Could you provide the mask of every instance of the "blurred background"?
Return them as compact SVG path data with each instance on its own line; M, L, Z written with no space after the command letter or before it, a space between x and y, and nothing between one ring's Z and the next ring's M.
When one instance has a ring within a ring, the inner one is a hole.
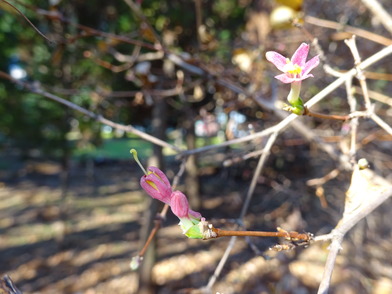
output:
M306 101L336 79L322 70L325 64L341 73L354 67L353 57L343 41L356 33L358 49L363 60L392 43L392 35L361 0L334 1L330 0L217 0L140 1L20 0L9 2L22 12L51 42L46 41L12 6L0 1L0 70L21 83L15 83L1 75L0 90L0 275L8 274L23 293L202 293L195 291L208 283L228 243L228 239L204 241L185 239L177 225L177 220L170 212L158 235L143 270L132 272L129 266L131 257L137 254L161 204L151 200L138 186L142 172L131 158L129 148L137 149L142 163L160 166L172 181L182 163L175 150L157 146L124 129L102 124L88 116L35 93L37 89L58 96L112 121L152 135L184 150L213 145L259 132L280 122L282 118L274 104L285 101L289 87L272 78L280 72L265 60L265 51L273 50L290 57L302 42L312 43L309 58L321 53L322 64L312 72L314 77L303 82L302 98ZM243 223L247 230L273 230L277 227L320 234L329 232L340 219L351 172L341 168L338 158L349 154L349 123L303 117L300 122L317 138L317 142L305 138L300 127L288 128L275 142ZM267 249L277 243L276 239L245 238L238 240L224 269L211 293L316 293L327 253L327 245L320 244L283 253L272 253ZM212 149L189 157L178 188L188 195L192 209L199 211L217 227L233 229L239 216L258 158L244 158L248 153L262 149L267 139L259 138L250 142ZM332 293L392 293L392 238L389 212L392 207L390 200L354 228L347 238L335 269ZM371 121L360 119L357 158L366 157L377 174L391 180L392 154L391 136ZM388 57L365 72L377 115L392 125L392 58ZM344 85L311 109L322 113L345 114L350 112ZM358 82L353 81L359 111L364 105ZM308 181L329 175L334 170L331 177L316 186ZM378 0L387 11L392 14L392 1ZM335 158L323 151L319 144L331 147Z

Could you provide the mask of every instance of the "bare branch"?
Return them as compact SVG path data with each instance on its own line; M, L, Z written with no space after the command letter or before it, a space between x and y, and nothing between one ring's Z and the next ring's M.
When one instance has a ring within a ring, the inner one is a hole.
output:
M374 113L373 112L370 116L371 119L375 122L389 134L392 135L392 128L377 115Z
M392 39L387 38L383 36L370 32L365 30L350 26L341 24L333 21L321 19L311 16L307 15L304 19L307 23L315 25L322 27L331 28L329 29L343 30L349 33L354 34L358 36L383 45L386 46L392 45Z
M390 97L381 93L375 91L369 90L368 89L369 97L372 99L377 101L388 105L391 107L392 107L392 97ZM355 88L354 86L355 91L363 95L362 89L361 88L356 86Z
M175 146L157 138L141 131L130 125L123 125L112 121L103 117L75 104L60 97L50 93L42 89L38 86L34 84L23 82L13 78L9 75L4 72L0 72L0 77L7 79L15 83L29 91L36 94L41 95L45 97L55 101L66 106L71 109L78 111L100 123L110 126L116 129L124 131L128 133L132 133L147 141L162 147L168 148L177 152L181 152L181 149Z
M344 235L361 220L372 212L376 208L388 199L392 194L392 184L377 176L376 180L388 186L384 189L379 190L372 193L368 193L366 199L366 203L361 203L360 209L356 209L347 217L342 219L334 230L330 234L317 237L314 238L315 241L320 241L333 240L329 247L330 251L327 260L322 280L317 294L324 294L328 293L332 274L337 255L340 250Z
M27 17L16 7L7 1L4 0L0 0L4 3L10 6L25 19L36 32L46 40L50 43L53 43L53 41L51 40L42 33Z
M383 7L377 0L362 0L362 3L366 5L367 7L377 18L390 33L392 34L392 18L391 16Z

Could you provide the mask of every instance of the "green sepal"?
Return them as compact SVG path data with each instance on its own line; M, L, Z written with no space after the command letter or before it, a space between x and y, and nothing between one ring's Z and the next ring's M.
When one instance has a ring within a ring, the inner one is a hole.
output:
M200 229L200 226L198 225L194 225L188 229L184 234L189 238L194 239L203 239L203 235Z
M284 108L282 109L288 111L297 115L303 115L304 113L304 105L302 100L299 96L298 99L294 100L296 101L290 105L285 104Z

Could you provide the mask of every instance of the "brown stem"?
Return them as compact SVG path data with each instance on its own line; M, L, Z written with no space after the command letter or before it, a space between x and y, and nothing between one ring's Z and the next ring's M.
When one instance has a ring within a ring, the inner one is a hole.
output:
M143 257L149 246L151 242L154 238L156 234L161 226L162 222L160 219L155 221L155 225L150 234L146 242L143 247L140 251L138 255L139 257Z
M306 108L305 106L303 115L305 115L309 116L323 119L327 119L340 120L345 121L350 119L350 116L348 115L341 116L339 115L331 115L318 113L310 111L307 107Z
M220 237L231 236L242 236L265 237L282 237L288 240L293 241L308 241L311 239L311 235L307 233L301 233L303 234L293 231L289 232L281 229L276 232L254 231L238 231L224 230L217 228L212 228L212 229L216 234L216 238Z
M159 212L157 219L155 220L155 224L153 229L152 229L146 242L143 247L140 251L138 255L139 257L143 257L151 242L154 238L156 234L160 228L168 210L169 207L166 203L164 207L161 212L160 214Z

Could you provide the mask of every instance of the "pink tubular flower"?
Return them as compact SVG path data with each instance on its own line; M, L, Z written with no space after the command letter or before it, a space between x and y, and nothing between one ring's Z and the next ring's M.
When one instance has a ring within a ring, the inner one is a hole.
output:
M289 83L298 82L314 75L308 73L319 64L319 58L320 57L316 56L306 62L307 57L309 52L309 45L305 43L302 43L292 56L291 60L274 51L270 51L266 53L267 60L274 64L283 73L274 77L284 83Z
M143 189L153 198L157 199L165 203L170 205L170 201L172 190L170 183L165 174L159 169L155 167L148 167L147 171L147 175L142 176L140 180L140 184Z

